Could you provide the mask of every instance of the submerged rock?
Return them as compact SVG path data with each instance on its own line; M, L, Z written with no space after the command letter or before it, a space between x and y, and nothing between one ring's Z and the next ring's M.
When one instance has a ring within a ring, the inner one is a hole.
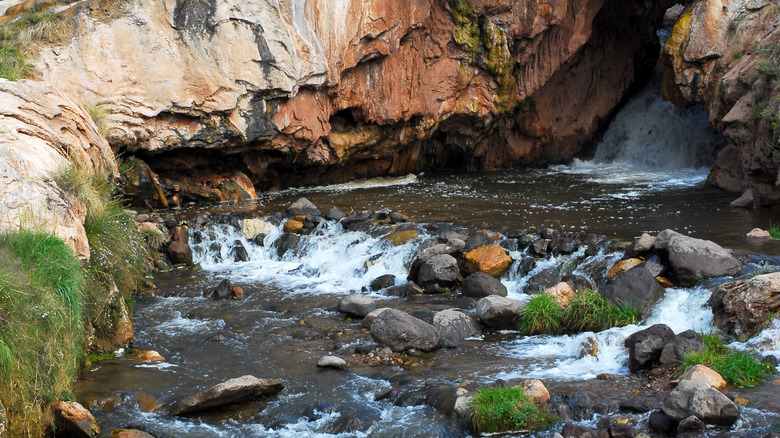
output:
M232 379L208 388L197 394L175 403L171 409L171 415L183 415L220 408L229 405L252 400L258 397L276 395L284 389L284 385L276 380L260 379L250 375L246 375L241 377Z
M370 332L373 339L377 342L385 345L397 353L410 349L414 349L422 351L431 351L438 348L439 334L435 327L421 320L396 309L387 309L378 314L370 326Z

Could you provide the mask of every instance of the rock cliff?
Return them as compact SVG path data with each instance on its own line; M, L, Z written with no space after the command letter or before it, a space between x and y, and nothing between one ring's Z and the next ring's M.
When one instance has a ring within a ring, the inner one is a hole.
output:
M117 176L118 170L109 147L101 136L91 118L79 104L63 93L36 82L26 80L13 82L0 78L0 232L24 227L41 228L52 232L73 248L77 256L83 259L89 259L89 247L83 225L86 214L86 206L66 194L52 178L54 174L68 167L73 163Z
M720 152L707 180L709 185L745 195L733 205L748 206L780 202L780 191L778 187L778 165L780 161L780 90L777 85L780 74L780 5L774 0L725 0L709 1L697 0L688 5L676 23L662 55L665 72L663 92L665 97L680 106L703 104L709 113L713 128L724 134L726 145Z
M656 61L656 31L668 3L648 0L555 0L551 2L478 0L411 0L400 2L377 0L136 0L112 2L94 0L71 7L74 35L68 44L41 48L35 65L40 79L108 112L108 141L115 147L148 163L136 162L133 194L150 204L178 203L184 200L252 197L256 189L341 181L359 177L406 173L432 168L489 169L500 166L565 161L581 150L638 78Z

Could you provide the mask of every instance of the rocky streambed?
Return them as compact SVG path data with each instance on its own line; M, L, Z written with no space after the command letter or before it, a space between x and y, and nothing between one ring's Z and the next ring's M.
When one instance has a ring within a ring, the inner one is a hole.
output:
M549 228L495 231L448 223L409 222L406 215L386 209L346 214L336 208L323 212L316 206L300 200L279 213L260 208L238 213L183 212L176 217L140 217L162 229L167 222L172 237L188 245L168 245L169 256L191 258L200 269L180 267L155 275L156 288L137 297L135 308L136 348L159 351L164 360L145 361L129 354L94 364L77 384L78 399L94 413L103 430L138 426L157 436L463 436L473 433L463 412L468 397L481 387L543 383L549 398L546 405L561 421L535 435L612 436L692 434L765 436L780 422L776 386L771 375L753 388L721 387L716 383L677 383L676 364L689 346L701 342L699 333L723 328L727 334L748 337L725 320L747 320L736 310L717 310L718 290L767 289L776 275L763 275L780 264L774 257L734 254L718 245L668 230L624 243L598 235ZM630 302L642 312L638 320L625 326L593 331L562 330L551 334L527 335L515 330L531 295L545 293L564 303L593 288L617 302ZM279 380L286 388L273 397L261 397L196 414L172 415L183 400L209 387L246 375ZM771 307L764 314L744 296L740 300L764 322L748 331L759 334L731 347L756 349L769 361L778 353L777 321L767 327ZM692 400L695 393L717 412L705 412L679 399Z

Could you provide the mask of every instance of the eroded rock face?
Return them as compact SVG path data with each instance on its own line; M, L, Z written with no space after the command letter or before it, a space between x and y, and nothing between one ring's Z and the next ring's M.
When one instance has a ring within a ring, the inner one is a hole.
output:
M688 5L676 23L662 55L665 72L663 91L665 98L680 106L703 104L708 111L713 128L724 135L726 145L720 152L707 180L707 184L739 194L751 191L752 199L742 205L749 206L780 202L780 191L778 187L778 166L774 154L780 132L772 124L778 121L777 63L780 58L780 48L776 43L780 38L780 19L776 2L761 0L734 0L726 2L697 0Z
M0 176L0 231L18 230L21 225L51 231L73 249L78 257L84 259L89 259L89 247L83 225L86 215L86 207L80 202L66 194L51 177L56 172L66 169L73 163L95 170L104 171L110 176L117 175L118 171L110 150L90 117L78 103L63 93L40 83L24 80L16 82L0 79Z
M769 322L769 315L780 310L780 273L771 273L757 276L753 278L728 282L715 287L708 302L712 309L714 322L720 329L741 339L746 339L752 336Z
M232 175L245 176L257 189L345 180L357 177L405 173L435 167L486 169L515 164L563 161L573 156L596 131L640 73L655 62L656 29L669 2L641 0L572 0L549 3L482 0L411 0L403 2L343 0L263 1L210 0L194 2L167 0L136 0L121 3L109 18L87 5L75 7L75 37L64 46L42 48L36 67L44 81L63 87L79 100L99 105L108 112L108 141L146 160L166 199L209 196L202 188L224 183L241 186Z

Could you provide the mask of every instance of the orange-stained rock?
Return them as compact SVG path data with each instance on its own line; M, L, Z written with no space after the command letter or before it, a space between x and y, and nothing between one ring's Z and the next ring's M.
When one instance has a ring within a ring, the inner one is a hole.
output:
M552 297L555 302L560 306L564 308L568 307L570 302L576 295L575 291L571 287L567 282L561 282L545 290L543 293Z
M686 374L681 377L681 380L688 380L700 377L704 378L710 386L720 391L726 388L726 382L719 373L704 365L699 364L691 368Z
M131 349L129 352L131 355L141 360L149 362L162 361L166 360L156 351L152 350L141 350Z
M284 224L283 228L284 232L291 233L296 233L300 232L303 228L303 224L301 221L295 220L287 220Z
M540 404L548 403L550 400L550 396L549 392L545 386L540 380L536 379L525 380L522 384L522 387L526 394L534 402Z
M621 274L638 265L642 263L642 260L638 258L632 258L630 259L622 260L613 266L608 272L607 276L610 281L614 279Z
M152 412L158 409L160 406L159 402L155 398L144 393L140 393L137 401L139 410L143 412Z
M92 414L80 404L76 402L61 402L63 401L52 404L55 414L55 423L58 429L67 436L92 437L99 435L99 428Z
M392 233L387 235L382 238L391 242L394 246L398 246L403 244L419 236L419 232L413 229L411 230L405 230Z
M660 276L655 277L655 279L662 287L674 287L674 284L668 278Z
M243 289L239 286L234 286L231 290L232 294L235 299L243 299L244 293Z
M475 266L477 270L488 274L494 277L498 277L508 268L512 261L511 258L501 246L497 244L493 244L480 247L472 250L465 254L465 258Z
M758 228L754 228L754 229L747 233L746 237L749 239L767 239L771 238L771 236L769 232L765 230Z

